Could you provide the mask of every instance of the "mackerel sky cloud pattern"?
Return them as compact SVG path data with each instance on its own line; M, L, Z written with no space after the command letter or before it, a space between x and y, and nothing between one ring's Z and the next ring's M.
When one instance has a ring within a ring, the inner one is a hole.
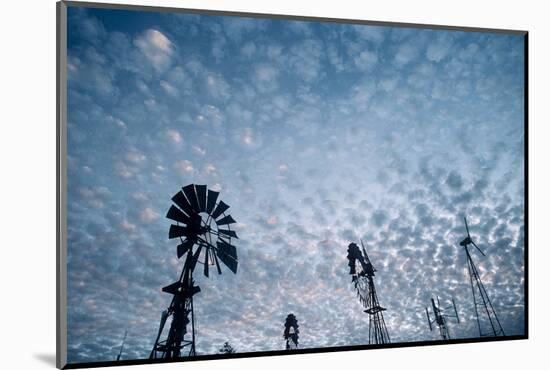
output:
M197 272L196 279L202 290L195 298L197 354L214 354L227 340L239 352L284 350L284 318L292 311L299 321L301 349L352 345L368 343L368 320L354 294L346 258L347 245L362 238L377 272L375 280L392 342L438 340L426 323L424 308L433 294L448 302L454 296L462 323L450 327L454 338L473 338L477 333L464 253L457 243L464 237L463 216L468 216L472 236L488 257L471 252L507 335L524 334L524 220L523 37L514 35L212 16L68 8L68 362L114 361L125 330L129 331L122 359L147 358L153 345L162 310L169 305L170 296L159 290L176 279L183 263L176 258L176 243L167 239L170 220L164 219L173 193L188 183L206 184L231 206L231 215L237 220L239 271L235 276L228 269L207 279Z

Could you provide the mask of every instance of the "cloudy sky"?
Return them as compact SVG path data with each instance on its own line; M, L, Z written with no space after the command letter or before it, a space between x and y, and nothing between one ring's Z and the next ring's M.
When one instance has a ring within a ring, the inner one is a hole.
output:
M478 336L464 252L457 244L464 236L463 216L468 216L472 236L488 256L471 251L507 335L524 333L524 222L523 37L512 35L243 18L70 8L68 12L68 257L68 362L114 361L125 330L129 331L123 359L146 358L153 346L161 312L170 304L170 296L159 289L176 280L184 262L176 259L176 241L167 239L170 221L165 218L173 194L189 183L205 184L221 193L219 198L230 205L230 214L237 220L239 269L235 275L223 267L223 275L195 276L202 291L195 297L197 353L214 353L228 340L238 352L284 350L283 327L286 314L294 312L300 325L300 346L304 348L368 344L368 318L355 296L347 264L347 244L363 239L377 272L375 280L392 342L438 340L437 332L430 332L423 311L432 296L457 302L462 324L449 326L453 337L470 338Z

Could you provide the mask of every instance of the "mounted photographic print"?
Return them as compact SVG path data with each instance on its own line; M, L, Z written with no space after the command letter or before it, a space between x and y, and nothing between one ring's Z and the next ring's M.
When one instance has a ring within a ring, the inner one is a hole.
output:
M504 340L527 338L527 141L527 32L199 10L60 2L58 14L58 368L70 368L136 364Z

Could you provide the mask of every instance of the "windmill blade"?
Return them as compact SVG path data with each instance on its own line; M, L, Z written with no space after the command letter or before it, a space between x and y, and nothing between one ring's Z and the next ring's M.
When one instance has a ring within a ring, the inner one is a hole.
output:
M231 230L229 230L219 229L218 231L220 235L220 236L231 237L238 239L238 237L235 231Z
M217 199L219 194L219 192L208 190L207 204L206 207L206 213L211 214L216 204Z
M429 314L428 308L426 306L425 309L427 317L428 323L429 323L430 331L433 331L432 326L431 320Z
M192 208L195 213L199 213L199 206L197 198L196 191L194 184L190 184L182 188L183 191Z
M188 224L190 219L189 218L189 217L178 208L173 205L172 205L165 217L184 224Z
M480 253L484 256L486 256L484 252L474 243L476 242L473 242L473 239L471 242Z
M217 219L222 213L226 211L229 207L227 204L222 201L220 201L215 209L211 214L212 218Z
M466 217L464 217L464 221L467 232L467 234L470 238L470 234L467 222Z
M177 257L180 258L191 249L194 243L195 242L189 239L186 239L183 243L177 246Z
M215 252L212 253L214 260L215 264L219 275L223 274L222 273L219 262L217 256Z
M454 298L452 298L452 302L456 317L457 321L457 323L460 323L460 321L457 310L455 303Z
M238 259L237 254L236 247L222 239L218 239L217 244L217 250L219 253L223 253L236 260Z
M206 210L207 186L205 185L195 185L196 192L197 196L198 204L200 212L204 212Z
M362 239L360 239L361 244L362 248L362 252L363 252L365 258L368 260L368 256L366 252L366 250L363 243Z
M434 312L435 320L438 320L438 318L440 314L439 310L436 306L435 302L433 298L431 298L432 308Z
M230 257L225 254L221 253L218 254L218 255L221 261L234 273L237 273L238 261Z
M172 198L172 201L182 210L188 215L191 215L193 212L192 206L189 203L182 191L177 192Z
M236 248L230 244L226 242L218 240L217 245L218 246L217 253L220 259L233 273L237 272L238 261L237 259Z
M169 231L169 239L172 239L184 236L187 236L188 232L186 227L171 224Z
M219 226L231 224L236 223L236 222L232 217L231 215L228 215L217 221L216 222L217 225Z
M196 250L194 256L193 254L193 259L192 259L190 268L191 272L193 272L196 266L198 259L199 259L202 248L202 244L198 244L198 248Z
M209 277L209 248L206 248L205 250L204 267L204 275L207 277Z

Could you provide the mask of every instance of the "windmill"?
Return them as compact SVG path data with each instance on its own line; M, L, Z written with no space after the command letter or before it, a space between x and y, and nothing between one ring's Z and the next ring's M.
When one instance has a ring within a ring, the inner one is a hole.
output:
M120 348L119 355L118 353L116 361L120 361L121 355L122 355L125 342L125 341L127 337L127 331L125 331L124 335Z
M197 265L202 263L204 276L209 277L209 268L214 265L217 271L221 275L220 261L224 263L232 272L236 273L238 264L236 248L231 244L232 238L237 238L237 233L229 226L237 222L230 215L226 214L229 206L222 201L218 201L218 192L207 189L207 185L199 185L189 184L183 188L172 197L173 204L168 211L166 217L176 222L170 226L169 239L179 239L180 243L177 247L177 258L186 257L179 279L175 282L163 288L162 291L172 295L172 300L167 310L163 311L158 332L150 358L175 358L195 355L195 323L193 309L193 296L201 291L199 287L194 284L193 273ZM170 317L171 324L165 340L161 340L165 324ZM188 324L192 325L188 333Z
M373 280L376 271L373 267L368 257L362 241L362 252L355 243L350 243L348 247L348 256L350 271L354 285L361 303L365 309L364 312L369 315L369 344L379 344L390 343L390 339L383 315L386 308L380 306ZM360 271L356 271L359 266ZM357 262L360 262L358 267Z
M433 298L431 298L431 303L434 316L433 321L430 316L428 307L425 307L428 322L431 332L433 329L432 323L438 326L440 335L443 340L447 340L451 338L447 322L447 319L455 319L457 323L461 323L460 322L458 314L454 300L454 297L452 300L452 306L442 308L440 302L439 297L436 297L437 305ZM444 312L452 309L454 310L454 314L448 314Z
M459 244L463 246L466 254L472 293L474 306L478 327L480 337L489 336L506 336L501 325L496 312L491 302L477 270L476 266L474 264L468 246L473 245L483 257L485 254L472 239L469 230L466 218L464 216L464 221L467 233L466 238L462 240ZM487 333L483 331L487 329Z
M285 338L286 342L286 350L291 350L298 349L299 326L296 318L294 314L290 313L287 317L285 321L285 328L283 337Z

